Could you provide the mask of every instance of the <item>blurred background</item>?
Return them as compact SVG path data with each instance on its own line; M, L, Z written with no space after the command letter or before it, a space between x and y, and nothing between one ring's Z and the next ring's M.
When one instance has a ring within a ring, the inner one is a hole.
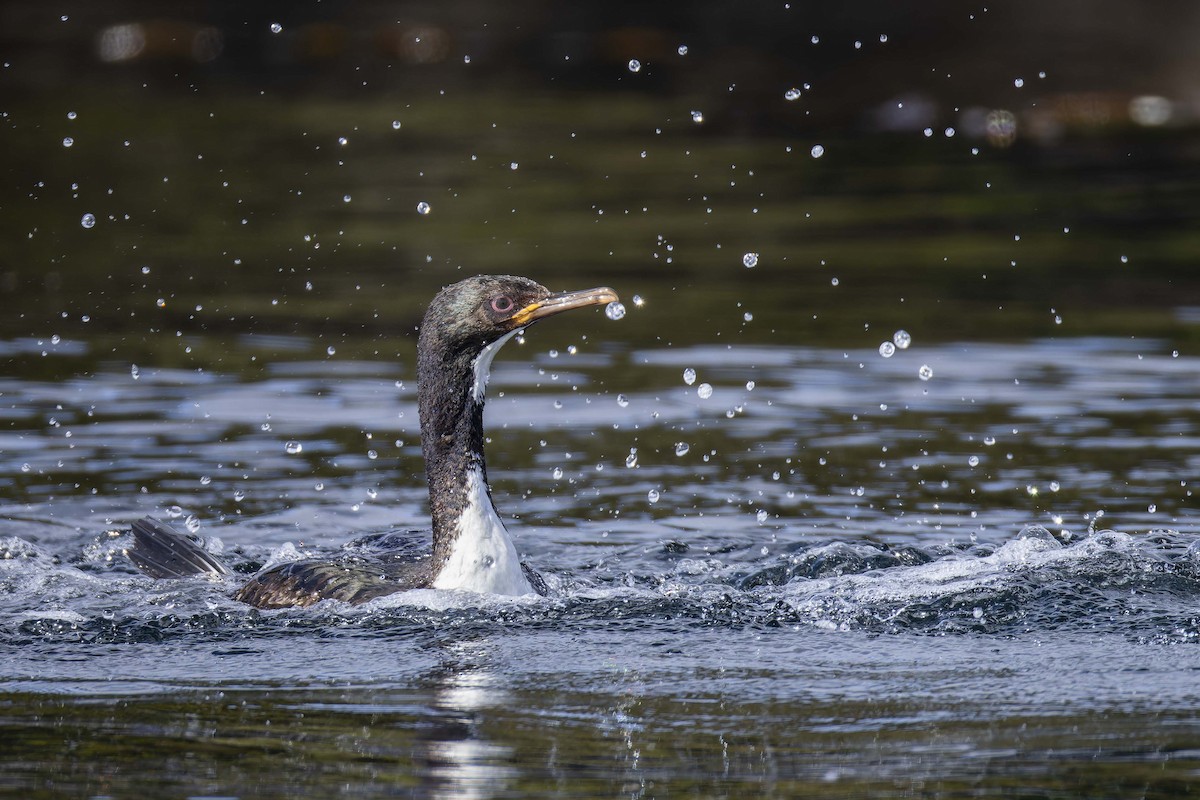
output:
M0 4L0 303L0 336L113 338L119 352L188 366L226 360L227 344L183 347L159 331L215 336L270 332L314 334L354 349L357 341L409 335L432 291L466 273L515 271L557 288L606 283L644 300L622 330L631 340L711 341L724 334L755 342L868 345L879 337L867 328L904 326L927 341L1105 334L1195 343L1200 315L1200 191L1200 6L1189 2L1010 2L999 4L852 2L835 7L795 3L491 3L451 0L438 4L365 2L9 3Z

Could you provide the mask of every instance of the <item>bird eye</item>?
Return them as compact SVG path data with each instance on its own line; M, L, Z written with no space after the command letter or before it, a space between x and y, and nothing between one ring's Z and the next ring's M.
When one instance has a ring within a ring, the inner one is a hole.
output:
M491 300L491 307L493 311L500 313L506 313L512 311L515 305L513 300L507 296L500 296Z

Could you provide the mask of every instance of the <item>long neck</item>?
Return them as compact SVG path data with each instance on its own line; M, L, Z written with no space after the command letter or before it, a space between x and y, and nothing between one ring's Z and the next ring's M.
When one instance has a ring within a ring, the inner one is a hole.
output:
M434 342L425 342L423 337L419 345L418 378L418 398L423 450L432 518L434 563L440 568L450 556L456 539L461 534L460 521L467 512L490 514L502 532L503 526L495 512L487 486L483 426L484 392L492 358L507 337L493 343L477 354L470 352L447 353Z

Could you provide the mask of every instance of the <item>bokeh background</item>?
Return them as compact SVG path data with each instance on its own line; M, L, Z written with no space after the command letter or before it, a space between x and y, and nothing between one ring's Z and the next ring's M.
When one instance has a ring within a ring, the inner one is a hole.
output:
M633 341L701 342L736 335L743 341L866 346L896 325L928 341L1086 335L1151 336L1181 346L1198 338L1200 164L1200 7L1190 2L843 3L488 3L451 0L438 4L365 2L9 3L0 4L0 287L0 336L111 338L116 356L182 366L247 367L221 338L272 332L312 334L351 350L410 333L432 291L466 273L515 271L557 288L607 283L644 300L622 332ZM186 352L177 338L204 333ZM13 368L49 368L36 359Z

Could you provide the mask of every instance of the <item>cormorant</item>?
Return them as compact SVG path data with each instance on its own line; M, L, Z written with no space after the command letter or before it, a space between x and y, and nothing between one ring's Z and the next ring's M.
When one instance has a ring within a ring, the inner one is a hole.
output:
M546 592L545 583L538 573L521 562L507 531L494 506L488 485L484 455L483 409L491 362L499 348L511 337L537 320L568 310L617 302L616 292L606 287L556 294L530 279L513 276L476 276L443 288L430 303L420 327L418 342L418 406L432 521L432 552L393 546L403 540L384 533L356 541L361 548L338 560L304 560L277 565L258 573L234 593L233 598L263 608L306 606L327 598L357 604L385 595L416 588L454 589L510 595ZM191 538L150 517L133 522L134 545L126 552L135 565L153 578L174 578L200 574L228 576L232 571Z

